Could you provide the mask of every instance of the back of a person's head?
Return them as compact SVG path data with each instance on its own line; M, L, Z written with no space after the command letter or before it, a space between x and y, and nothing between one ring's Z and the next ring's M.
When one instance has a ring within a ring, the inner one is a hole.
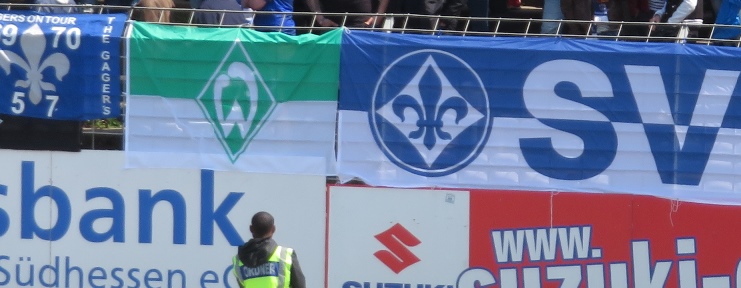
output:
M264 237L269 235L272 231L274 224L274 219L272 215L267 212L262 211L257 213L252 217L251 224L252 232L255 237Z

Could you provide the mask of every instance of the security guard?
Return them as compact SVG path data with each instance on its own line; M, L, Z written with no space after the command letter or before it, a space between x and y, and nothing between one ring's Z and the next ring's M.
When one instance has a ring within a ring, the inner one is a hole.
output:
M263 211L255 214L252 219L250 228L253 238L244 244L238 247L238 252L233 261L233 271L241 288L305 288L305 279L298 262L297 256L294 250L290 248L280 246L271 238L275 231L274 219L272 215Z

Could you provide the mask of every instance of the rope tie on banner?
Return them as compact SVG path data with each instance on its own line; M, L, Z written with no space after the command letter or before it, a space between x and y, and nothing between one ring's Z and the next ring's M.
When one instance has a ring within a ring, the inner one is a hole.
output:
M53 171L54 171L53 167L55 166L54 164L54 160L53 153L48 153L49 157L49 179L48 181L49 189L54 185L54 180L53 182L54 176ZM48 241L49 253L49 259L52 259L53 255L52 254L52 243L55 241ZM53 213L53 209L49 209L49 216L50 222L48 223L53 223L54 219ZM49 234L48 239L53 239L52 235L52 229L50 227L49 231ZM53 201L56 203L51 197L51 190L50 193L49 202L50 208L52 204L51 202Z
M553 202L554 196L560 193L561 192L555 191L551 191L550 194L550 206L549 204L550 212L550 227L548 228L553 228L554 210L554 206Z
M671 199L670 206L670 211L669 216L670 222L672 227L674 227L673 218L673 214L677 212L678 212L680 204L682 203L680 201L675 199Z

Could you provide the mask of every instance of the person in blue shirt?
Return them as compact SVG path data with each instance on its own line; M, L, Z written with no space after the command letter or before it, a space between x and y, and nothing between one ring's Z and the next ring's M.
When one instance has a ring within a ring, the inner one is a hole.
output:
M732 25L736 26L741 25L741 21L739 16L741 11L741 0L723 0L718 10L715 23L723 25ZM734 27L717 27L713 30L712 37L713 39L734 40L738 40L741 33L741 29ZM736 43L727 43L729 44L736 45Z
M246 8L250 8L256 11L273 12L277 13L256 13L253 20L253 24L255 30L267 32L279 31L289 35L296 35L295 23L292 14L294 10L293 7L293 0L242 0L242 6Z

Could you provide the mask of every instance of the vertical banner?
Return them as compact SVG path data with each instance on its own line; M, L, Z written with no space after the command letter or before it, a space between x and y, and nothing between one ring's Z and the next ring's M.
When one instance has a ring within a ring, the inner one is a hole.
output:
M469 197L468 192L440 190L415 190L329 186L329 248L328 287L347 288L391 287L428 287L449 288L453 286L459 273L468 267L468 217Z
M4 11L0 15L0 104L0 114L58 120L84 120L119 117L121 104L120 59L121 41L126 15L120 14L93 15L89 14L42 14L30 12Z
M182 167L240 171L298 174L334 175L335 160L334 149L341 30L331 31L320 36L314 35L289 36L278 33L263 33L247 29L182 27L134 22L129 40L128 79L130 93L127 104L126 154L127 167Z
M698 202L741 205L740 164L741 91L737 82L741 71L741 50L724 47L544 38L524 38L436 36L351 31L344 34L342 46L338 134L338 175L343 182L358 178L372 186L431 187L631 193Z

